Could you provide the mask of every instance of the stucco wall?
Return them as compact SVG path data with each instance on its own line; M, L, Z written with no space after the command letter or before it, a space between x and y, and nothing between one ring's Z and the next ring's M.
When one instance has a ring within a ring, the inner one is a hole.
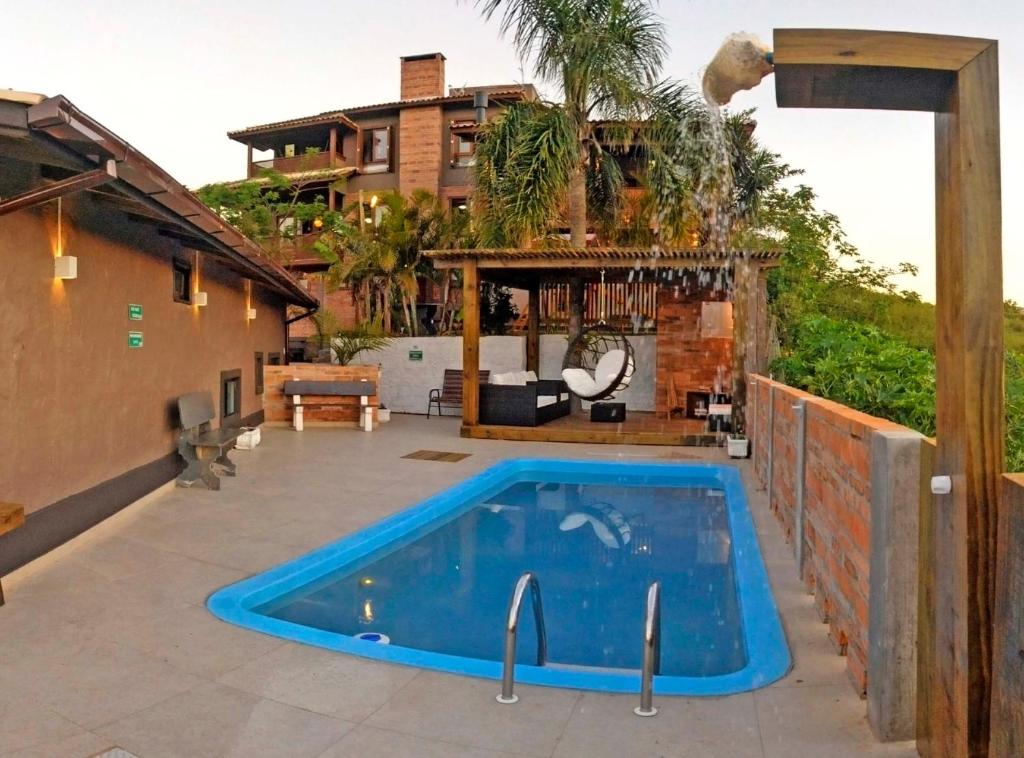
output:
M361 354L355 363L382 365L381 399L386 406L396 412L425 413L430 389L441 386L445 369L460 369L462 364L462 337L440 337L397 338L385 351ZM635 350L637 369L629 387L618 397L632 410L654 410L655 339L653 335L628 336ZM515 371L525 369L525 336L487 336L481 338L480 368L497 372ZM541 335L540 378L558 378L567 344L565 335ZM409 350L422 350L422 361L409 361Z
M177 428L176 397L194 390L211 390L218 405L221 370L241 369L243 417L262 409L262 396L255 394L254 351L284 351L283 303L254 285L251 303L258 314L253 322L246 319L247 298L242 279L209 258L183 249L180 244L81 193L63 201L64 250L78 258L78 279L63 281L54 279L56 203L7 215L0 220L0 430L4 453L0 458L2 499L24 505L29 513L173 453ZM208 293L209 305L201 308L172 301L172 257L177 254L200 263L200 289ZM128 330L143 331L143 348L128 348ZM143 305L143 321L129 321L128 303Z

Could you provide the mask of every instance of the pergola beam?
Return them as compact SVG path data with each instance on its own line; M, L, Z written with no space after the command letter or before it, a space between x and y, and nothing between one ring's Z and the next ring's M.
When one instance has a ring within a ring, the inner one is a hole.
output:
M463 396L462 401L464 426L476 426L479 422L480 312L479 279L475 262L466 261L463 267L463 336L462 340L463 354Z
M103 167L81 173L17 195L12 196L0 202L0 216L36 206L73 193L90 189L117 179L117 172L115 160L108 160Z

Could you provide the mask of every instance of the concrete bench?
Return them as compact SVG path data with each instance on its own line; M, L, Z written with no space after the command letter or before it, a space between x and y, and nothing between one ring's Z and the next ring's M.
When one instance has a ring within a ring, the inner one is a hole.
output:
M0 503L0 536L21 526L25 523L25 516L23 506L7 503ZM2 586L2 577L0 577L0 606L4 605L5 601Z
M292 380L284 382L283 393L291 398L291 406L293 410L293 428L297 431L304 431L304 410L325 409L340 403L332 402L332 398L360 397L359 425L365 431L372 431L373 421L373 408L377 406L369 400L377 394L376 382L366 381L338 381Z
M212 429L211 422L216 417L211 392L188 393L178 399L178 409L183 431L179 434L178 449L187 464L185 469L176 479L177 486L189 487L200 481L212 490L220 490L220 481L212 466L217 465L223 475L236 476L236 466L228 457L228 452L235 447L236 440L244 431L239 428Z

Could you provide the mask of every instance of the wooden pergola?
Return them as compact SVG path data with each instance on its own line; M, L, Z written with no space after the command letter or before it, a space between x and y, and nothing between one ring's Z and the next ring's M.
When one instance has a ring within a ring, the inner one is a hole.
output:
M436 250L425 253L437 269L462 269L463 278L463 436L499 439L625 443L630 444L700 444L704 436L663 430L600 430L584 426L571 429L550 424L533 428L481 425L479 416L480 308L479 292L481 280L528 291L529 298L526 349L526 370L539 371L540 353L539 295L542 282L598 282L621 282L642 272L648 277L666 273L726 268L731 276L733 291L734 347L732 368L734 417L744 413L747 372L763 371L767 362L767 320L765 304L766 269L778 265L779 251L730 251L684 248L590 247L586 248L513 249L497 248ZM583 302L575 302L570 307L581 312Z

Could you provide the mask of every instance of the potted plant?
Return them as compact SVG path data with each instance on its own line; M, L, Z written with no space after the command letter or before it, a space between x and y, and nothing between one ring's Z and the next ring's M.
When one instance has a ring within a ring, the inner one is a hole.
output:
M377 413L378 421L381 423L387 423L390 419L390 410L383 404L381 404L378 409Z
M749 455L749 440L744 434L730 434L727 438L727 451L730 458L747 458Z

